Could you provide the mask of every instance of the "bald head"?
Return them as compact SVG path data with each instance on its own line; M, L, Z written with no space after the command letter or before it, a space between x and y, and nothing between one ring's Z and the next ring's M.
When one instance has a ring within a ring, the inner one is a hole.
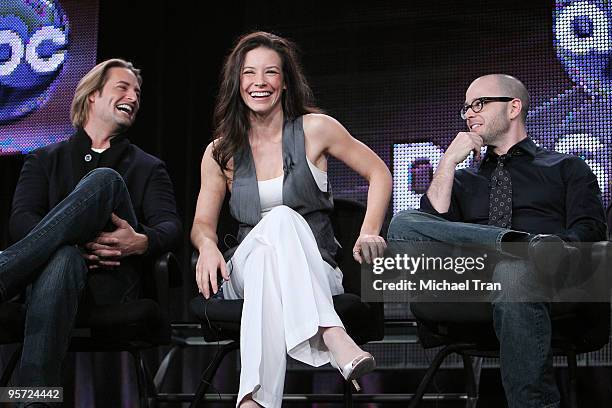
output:
M521 100L521 118L525 121L529 109L530 101L529 93L523 83L515 77L504 74L490 74L478 78L469 86L471 87L477 83L484 83L488 84L497 90L498 94L489 96L507 96L516 98Z

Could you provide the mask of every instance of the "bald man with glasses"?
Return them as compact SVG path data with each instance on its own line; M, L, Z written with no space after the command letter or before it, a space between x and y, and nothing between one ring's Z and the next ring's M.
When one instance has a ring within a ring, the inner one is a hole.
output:
M392 219L388 234L389 242L419 242L428 241L458 246L473 244L521 261L519 270L500 272L499 264L494 267L493 280L501 280L506 293L492 300L493 322L500 346L502 380L509 407L560 407L560 396L554 377L552 360L550 304L544 301L519 302L506 300L507 293L521 290L522 281L534 275L557 271L581 253L572 243L606 240L606 220L597 179L586 163L578 157L545 150L537 146L528 135L525 123L529 106L529 95L524 85L517 79L509 75L495 74L481 77L472 82L467 91L465 103L460 112L468 128L466 132L459 132L448 147L435 172L429 188L422 198L420 211L408 210L399 213ZM456 170L457 165L463 162L472 152L480 162L473 167ZM486 154L480 158L482 146L486 146ZM523 245L508 244L522 241Z

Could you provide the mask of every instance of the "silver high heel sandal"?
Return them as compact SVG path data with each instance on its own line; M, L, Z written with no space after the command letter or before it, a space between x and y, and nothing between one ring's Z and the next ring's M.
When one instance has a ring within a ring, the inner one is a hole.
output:
M340 367L334 358L331 352L329 352L330 360L330 364L339 371L343 378L347 381L351 381L356 390L358 393L361 389L357 381L357 379L365 374L374 370L376 366L375 359L371 354L366 352L356 357L344 366Z

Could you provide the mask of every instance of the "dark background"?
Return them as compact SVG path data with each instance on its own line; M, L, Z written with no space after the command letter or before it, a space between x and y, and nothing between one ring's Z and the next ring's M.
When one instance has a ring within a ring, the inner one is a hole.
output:
M182 2L174 0L128 1L100 0L98 61L118 57L132 61L143 72L142 103L132 142L165 161L174 184L179 211L185 225L184 250L180 256L186 266L190 250L188 235L193 218L200 180L199 165L202 154L211 136L211 118L223 58L239 35L252 30L267 30L293 39L301 48L302 61L320 107L338 120L356 137L371 147L391 166L392 143L430 140L444 148L465 125L458 114L467 86L477 76L502 71L522 79L532 94L532 106L538 106L573 86L555 55L553 46L552 17L554 2L541 0L494 1L464 1L438 0L422 2L402 1L259 1ZM131 406L134 402L134 381L125 355L115 362L100 355L71 357L72 379L78 386L75 397L81 406L92 406L94 393L99 406ZM22 156L0 157L0 249L8 245L7 224L11 199L23 160ZM192 392L209 355L207 350L187 350L173 368L166 390ZM330 160L330 180L336 195L365 200L367 187L364 181L338 161ZM197 292L191 272L184 267L182 288L173 289L172 320L191 320L186 304ZM600 384L588 379L580 386L594 396L589 406L606 406L611 393L608 368L603 368L590 378L603 378ZM369 385L371 390L397 386L396 392L413 392L416 386L410 377L391 377L383 370ZM237 392L236 377L230 361L218 389L227 392ZM408 359L421 350L388 349L381 362ZM337 373L322 373L317 380L305 382L314 388L324 381L339 386ZM490 394L501 394L497 372L486 383ZM387 308L388 315L404 315L408 305L397 304ZM289 375L287 391L302 377ZM114 369L121 369L123 376L107 376ZM149 360L156 362L160 354L152 353Z

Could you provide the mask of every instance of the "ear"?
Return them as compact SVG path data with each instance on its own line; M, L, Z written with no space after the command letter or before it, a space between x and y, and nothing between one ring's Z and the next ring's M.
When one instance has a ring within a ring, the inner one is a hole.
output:
M515 99L511 101L510 106L510 110L509 115L510 113L510 119L514 119L520 116L522 108L522 103L520 99Z
M91 93L90 93L87 98L90 103L93 103L95 100L95 96L96 92L97 92L99 91L95 91Z

